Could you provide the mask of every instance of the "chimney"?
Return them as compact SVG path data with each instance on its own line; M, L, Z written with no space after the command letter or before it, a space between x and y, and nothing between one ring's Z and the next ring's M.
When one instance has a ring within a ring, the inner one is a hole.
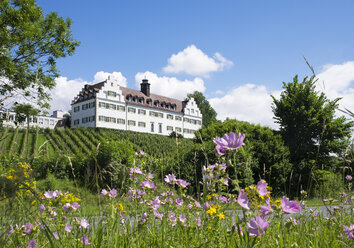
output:
M150 95L150 84L149 84L147 79L143 79L141 85L141 92L145 94L145 95L149 97Z

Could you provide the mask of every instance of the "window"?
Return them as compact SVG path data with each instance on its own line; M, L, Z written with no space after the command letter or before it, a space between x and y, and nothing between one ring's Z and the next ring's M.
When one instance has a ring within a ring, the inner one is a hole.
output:
M196 115L198 116L199 115L199 111L197 109L196 111Z
M50 125L54 125L54 120L50 120Z
M99 121L104 121L105 119L105 117L103 116L99 116Z
M128 120L128 125L131 126L135 126L136 125L136 121L132 120Z
M128 107L128 112L131 113L136 113L136 109L131 107Z
M45 125L49 125L49 119L44 119L45 121Z
M159 123L159 133L162 133L162 125L163 124Z
M187 114L190 114L190 110L189 109L185 109L187 110Z
M154 123L151 123L151 132L154 132Z
M117 108L117 110L122 111L124 112L125 110L125 106L118 105Z
M108 91L107 94L109 96L116 97L116 92L110 91Z
M116 105L112 104L109 104L109 108L113 110L117 109L116 108Z
M37 123L37 117L33 117L33 123Z
M74 125L79 125L79 119L75 119L77 120L74 120Z
M117 121L118 124L125 124L125 120L120 118L118 118Z
M105 117L105 122L110 122L110 117Z
M146 115L146 110L140 109L138 109L138 114L145 115Z
M89 122L93 122L95 120L95 116L90 116L89 118Z
M153 111L151 111L150 110L149 115L152 116L158 117L158 113Z
M144 104L144 98L140 98L139 101L141 104Z
M138 122L138 126L141 127L146 127L146 123L144 122Z
M182 117L178 116L175 116L175 120L180 121L182 120Z
M146 103L151 106L152 106L152 101L153 100L149 99L145 101L147 102Z
M176 132L180 133L182 130L181 128L177 127L175 128Z
M74 106L74 112L76 112L80 111L80 106L76 106L75 108Z
M191 114L194 114L194 109L191 109Z
M155 101L154 104L156 107L159 107L159 101Z
M173 127L171 126L167 126L167 131L173 131Z
M103 102L99 102L99 106L100 108L104 108L105 107L105 103Z
M158 117L163 118L164 114L163 116L163 113L158 113Z
M167 114L167 119L169 119L173 120L173 115L169 114Z
M88 108L88 104L83 104L82 106L82 110L86 110Z

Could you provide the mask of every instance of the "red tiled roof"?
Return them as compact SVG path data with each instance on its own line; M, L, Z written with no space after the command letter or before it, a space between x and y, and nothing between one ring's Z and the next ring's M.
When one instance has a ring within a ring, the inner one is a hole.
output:
M94 94L92 93L97 92L102 88L106 81L104 81L93 85L90 85L86 84L79 93L73 100L71 105L81 102L89 100L95 98ZM85 97L83 96L87 95L87 96L86 100L85 98L80 99L80 95L81 96Z

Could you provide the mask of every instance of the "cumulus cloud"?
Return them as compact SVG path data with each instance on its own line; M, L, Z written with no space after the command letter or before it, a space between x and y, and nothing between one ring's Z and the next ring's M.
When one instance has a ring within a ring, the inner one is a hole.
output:
M246 84L235 88L226 93L223 97L217 97L209 99L210 104L216 111L218 115L217 118L223 120L227 118L236 119L242 121L247 121L252 123L259 124L275 128L279 127L274 123L273 119L273 114L271 108L272 99L269 93L264 85ZM280 92L272 92L272 95L279 98Z
M168 65L162 69L167 73L183 73L188 74L194 76L199 76L208 77L209 73L224 70L224 69L232 66L233 62L226 59L219 53L215 53L213 57L210 57L201 50L194 45L190 45L182 51L172 55L168 60Z
M205 90L204 81L200 78L196 78L192 80L180 80L174 77L169 77L163 76L161 77L154 73L149 71L144 72L140 72L135 75L136 86L140 89L140 84L144 78L148 79L150 84L151 84L150 89L151 93L157 94L165 96L182 100L186 97L188 93L192 93L196 91L204 92Z
M354 113L354 61L350 61L342 64L332 64L323 66L322 70L317 76L318 80L317 89L322 91L332 100L338 97L343 98L339 101L339 105L341 109L347 108ZM342 115L342 113L339 114Z
M84 86L86 84L94 84L106 80L110 76L116 79L120 85L126 87L127 83L126 79L121 72L114 72L110 73L102 71L100 71L95 74L92 82L85 81L79 78L70 80L66 77L59 77L55 79L56 87L51 91L51 95L52 99L50 102L51 107L50 111L56 110L60 110L67 111L71 109L71 102L74 98Z

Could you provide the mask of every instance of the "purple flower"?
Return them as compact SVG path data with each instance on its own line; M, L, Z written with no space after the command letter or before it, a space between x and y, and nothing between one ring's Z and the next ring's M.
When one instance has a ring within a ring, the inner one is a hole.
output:
M68 224L66 224L64 230L67 232L71 232L72 228L72 225Z
M29 240L29 242L27 244L27 248L35 248L36 246L36 240L32 239L33 240Z
M176 182L176 184L182 187L183 188L184 188L190 185L190 183L186 182L186 181L181 179L177 179Z
M352 239L353 239L354 235L353 237L354 225L354 224L350 224L350 226L348 227L344 225L343 226L343 231L346 233L347 237L347 238Z
M130 176L131 178L134 174L138 174L142 175L143 174L140 168L138 167L134 167L130 168Z
M138 157L138 153L136 151L134 155L136 157Z
M56 240L59 240L59 236L57 232L53 232L53 235Z
M227 186L229 185L228 180L229 179L225 178L223 180L222 178L222 183Z
M89 237L88 239L87 234L83 234L83 236L81 238L80 242L84 244L85 245L89 245L92 243L89 243Z
M298 221L294 218L290 217L289 220L295 225L299 225L300 223L300 221Z
M168 174L164 179L165 182L169 184L173 184L176 183L176 176L173 174Z
M244 192L244 189L242 189L239 194L238 196L238 200L237 201L241 207L246 208L244 209L250 210L249 205L250 207L250 205L249 201L247 197L247 192Z
M14 231L14 229L12 225L10 225L10 230L6 233L9 235L11 235Z
M22 226L22 230L23 229L25 234L28 235L32 232L33 226L31 223L26 223L26 224Z
M212 141L217 144L216 147L216 149L219 155L223 155L229 150L236 150L244 144L243 142L245 138L245 134L238 134L231 132L230 131L229 136L226 133L222 138L218 137L217 137Z
M80 206L77 202L73 202L71 206L73 210L77 210Z
M54 199L58 197L59 195L60 197L61 191L56 190L54 191L48 191L44 193L44 197L48 199Z
M102 189L101 194L99 195L104 196L108 194L108 192L106 189Z
M247 223L249 235L252 236L259 236L263 234L264 234L264 230L269 227L269 222L265 221L262 217L258 216L256 216L256 219L251 219L251 221Z
M176 220L175 213L173 212L169 212L169 216L168 220L172 222L173 223L172 226L176 225L177 218Z
M162 220L163 216L163 214L160 214L156 211L153 212L155 217L158 219Z
M146 222L148 216L146 212L143 213L141 218L143 222Z
M352 176L351 175L347 175L345 178L349 181L353 180L352 179Z
M269 215L271 211L270 201L268 197L265 201L267 205L265 207L264 205L260 206L260 214L261 212L263 216Z
M147 179L148 178L149 179L153 179L154 177L152 173L148 173Z
M43 213L45 209L45 205L43 204L41 204L40 207L39 212L40 210L40 214L42 214Z
M183 223L187 222L186 221L186 216L182 214L179 215L179 220Z
M154 182L146 180L144 180L141 184L141 188L143 188L156 189L156 185L155 187Z
M201 204L197 201L195 201L195 204L197 208L201 208Z
M117 190L113 188L113 189L108 192L108 196L111 198L116 198L117 196Z
M85 228L85 229L89 227L89 223L88 222L85 218L81 218L80 225L81 227Z
M161 205L161 201L160 201L158 196L157 195L155 199L152 203L153 207L153 210L157 210L160 206Z
M146 158L147 154L143 151L141 149L140 154L141 156L145 156Z
M198 217L197 222L197 227L200 227L201 225L201 219L202 218Z
M264 196L265 196L269 193L266 187L267 187L267 185L266 181L262 180L260 180L257 185L257 188L259 195Z
M183 199L179 198L178 197L175 201L177 207L181 207L183 204Z
M295 201L289 201L289 199L284 196L283 196L281 204L282 206L283 211L287 213L295 213L302 209L300 205Z

